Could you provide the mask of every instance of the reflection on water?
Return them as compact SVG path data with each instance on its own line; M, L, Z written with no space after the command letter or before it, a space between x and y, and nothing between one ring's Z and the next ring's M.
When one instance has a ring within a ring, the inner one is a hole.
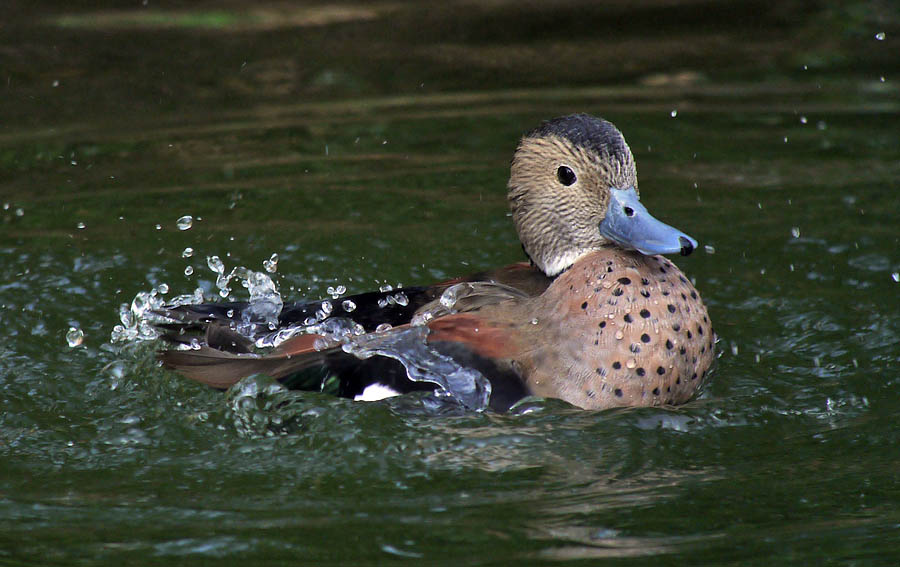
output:
M286 559L335 564L404 556L448 563L612 558L641 566L657 555L681 563L880 561L896 555L896 415L900 334L897 128L898 13L888 4L781 3L777 9L705 3L543 6L508 2L430 6L400 3L311 7L262 4L222 8L14 2L0 33L0 84L4 89L0 139L0 395L0 548L15 562L44 557L61 564L143 562L150 556L231 564ZM135 295L151 288L166 301L216 296L231 267L244 266L273 280L283 300L330 298L396 284L416 285L522 259L504 200L508 161L519 135L539 120L577 110L604 115L623 129L639 162L644 199L708 248L686 260L722 336L717 370L699 397L682 408L584 412L557 401L529 400L509 415L470 412L420 394L361 404L319 393L289 392L263 377L252 377L224 396L159 369L152 344L109 343L115 324L140 334Z

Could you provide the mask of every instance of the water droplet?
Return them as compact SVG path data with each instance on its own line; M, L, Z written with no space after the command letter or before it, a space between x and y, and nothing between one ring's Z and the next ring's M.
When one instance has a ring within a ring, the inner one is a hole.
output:
M801 116L800 119L800 123L803 124L807 124L808 121L806 116Z
M52 83L52 87L55 88L59 86L59 80L53 80Z
M199 338L193 337L195 338L192 338L189 345L192 350L200 350L201 346Z
M157 291L158 289L159 293L164 295L168 293L169 292L169 288L168 284L164 283L162 283L157 286Z
M886 39L886 35L884 31L880 32L875 35L875 39L879 41L882 41Z
M791 233L792 237L797 238L799 238L800 234L800 230L799 227L792 227L791 229Z
M794 264L791 263L789 266L789 270L792 272L795 271L795 267Z
M348 313L352 312L356 309L356 305L352 300L348 299L342 302L342 307L344 311Z
M323 301L321 304L321 310L325 317L329 316L332 313L333 309L333 304L329 301Z
M337 287L329 286L326 291L330 296L331 294L332 299L336 299L342 295L346 293L346 286L342 285L338 285Z
M670 116L673 118L677 117L678 111L675 109L674 109L670 112Z
M193 256L194 252L193 248L189 247L187 247L183 250L182 254L182 258L188 258Z
M894 272L893 271L892 276L893 281L898 282L900 282L900 272Z
M194 272L194 268L191 266L187 266L186 268L185 266L184 272L185 276L191 276Z
M76 228L79 229L84 229L86 228L86 224L83 222L79 222L76 224Z
M786 143L788 143L788 137L786 136L783 137L783 142Z
M66 334L66 339L68 346L73 348L79 346L83 343L84 335L82 330L71 326Z
M214 256L207 257L207 262L209 269L218 274L223 275L225 267L223 262L219 256L214 255Z
M539 321L537 318L534 318L529 322L533 325L538 325Z
M739 350L738 345L734 344L732 344L731 347L731 351L734 356L737 356L739 352Z
M392 297L396 303L401 306L407 306L409 303L408 297L403 293L399 293Z
M617 340L621 340L624 336L623 331L621 330L617 330L614 336Z
M393 290L393 288L390 284L386 284L382 286L379 289L380 292L388 292Z
M375 332L384 332L388 331L392 329L392 325L388 323L383 323L381 324L380 324L376 327Z
M269 259L263 261L263 265L265 270L269 273L275 273L277 270L277 266L279 258L277 253L273 253Z
M193 217L189 215L185 215L176 220L176 225L179 230L183 231L187 230L191 228L193 224Z
M23 217L25 213L24 208L20 207L17 207L15 211L15 215L18 217Z
M707 254L713 254L715 253L715 249L713 246L709 245L705 245L704 248L704 249Z
M816 126L818 130L822 131L826 130L827 126L826 122L824 121L818 121Z

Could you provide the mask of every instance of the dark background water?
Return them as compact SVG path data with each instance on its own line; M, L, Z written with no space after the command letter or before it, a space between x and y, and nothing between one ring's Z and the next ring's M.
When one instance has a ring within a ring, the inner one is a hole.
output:
M895 564L900 557L900 440L897 425L900 379L900 116L900 11L893 2L561 2L422 3L33 2L6 1L0 32L0 421L0 563L29 564L445 563L602 561L620 564ZM522 259L504 202L508 162L519 135L544 119L578 110L603 115L622 128L637 158L643 201L660 217L701 240L699 253L677 261L703 294L720 337L718 366L699 398L682 408L586 412L552 401L534 401L517 414L434 414L415 396L368 404L279 390L263 379L223 396L158 369L151 344L110 344L120 304L163 282L173 295L213 286L207 255L256 269L277 252L279 285L286 298L323 297L330 285L360 292L387 283L416 284ZM70 349L65 339L70 326L84 331L84 344ZM195 217L190 231L175 227L182 214Z

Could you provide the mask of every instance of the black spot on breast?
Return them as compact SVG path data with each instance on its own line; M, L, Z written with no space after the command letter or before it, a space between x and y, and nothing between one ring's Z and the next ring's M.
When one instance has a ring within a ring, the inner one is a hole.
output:
M703 334L703 327L699 325L698 326L698 333L701 337Z
M683 345L678 352L682 355L685 355L686 353L686 349Z
M665 296L669 296L670 294L671 293L667 290L663 290L665 291L662 291L662 295Z
M585 310L586 309L588 305L587 301L584 301L581 305L581 309Z
M641 290L640 293L643 297L648 298L651 296L650 292L646 290Z
M635 371L636 371L636 373L639 377L643 377L645 374L645 369L642 367L637 367Z
M642 309L640 312L641 317L644 318L648 318L650 317L650 313L649 310L645 309Z
M641 335L641 341L644 343L649 343L651 339L649 335L646 333L645 333Z
M667 309L669 312L674 314L676 311L676 309L674 305L670 303L671 304L667 304Z
M649 281L647 278L643 278L642 276L641 280L641 284L644 285L649 285L650 282Z
M691 297L696 300L698 297L696 291L693 291L693 289L690 293Z
M672 339L667 339L665 344L667 349L670 350L672 350L674 346L674 345L671 340Z
M606 372L605 370L599 367L597 368L596 369L596 373L601 376L605 376Z
M692 374L691 380L696 380L698 376L696 372Z
M657 387L653 389L652 392L654 396L659 396L660 392L659 388Z
M626 323L631 323L633 320L630 314L625 314L623 318Z
M613 268L612 267L608 267L607 270L607 272L613 272Z
M639 345L635 343L632 343L629 348L632 353L638 353L642 350L641 349Z
M606 321L601 321L598 325L599 328L605 328L606 324Z
M622 277L618 279L618 281L620 284L627 285L631 284L631 282L630 278L626 277Z
M681 383L680 375L676 380L676 384L678 385L682 384Z
M677 332L680 331L680 327L681 328L679 323L676 323L672 325L672 327L673 331Z
M612 368L617 370L620 369L621 369L621 362L617 361L614 361L612 364Z
M617 388L614 391L614 395L619 398L623 397L623 393L621 389Z
M595 393L593 390L589 389L588 388L585 392L586 396L590 398L594 398L595 397Z
M688 283L684 276L679 276L680 281L683 283Z
M689 330L685 332L688 339L692 339L693 335L691 331Z

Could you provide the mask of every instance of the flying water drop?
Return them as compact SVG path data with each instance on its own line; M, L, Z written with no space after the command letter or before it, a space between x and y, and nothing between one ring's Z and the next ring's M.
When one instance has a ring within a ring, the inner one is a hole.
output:
M69 347L73 348L79 346L83 343L84 335L82 330L71 326L66 334L66 340Z
M188 230L192 227L193 223L193 217L189 215L185 215L181 217L176 221L177 228L182 231Z

